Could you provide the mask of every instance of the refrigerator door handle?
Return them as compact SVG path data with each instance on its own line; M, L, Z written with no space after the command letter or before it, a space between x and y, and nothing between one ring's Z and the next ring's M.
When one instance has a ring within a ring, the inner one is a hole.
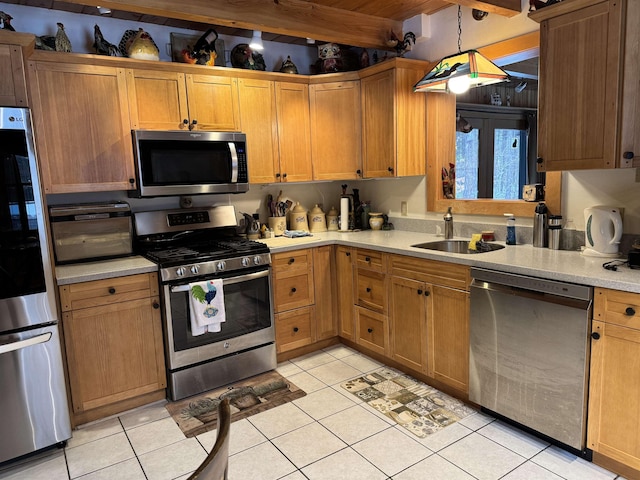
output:
M51 331L43 334L23 340L8 344L0 345L0 354L3 354L22 349L31 346L39 344L48 342L52 335Z

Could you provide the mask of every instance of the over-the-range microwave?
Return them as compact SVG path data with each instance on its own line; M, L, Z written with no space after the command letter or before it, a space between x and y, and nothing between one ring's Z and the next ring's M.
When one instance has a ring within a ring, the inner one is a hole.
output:
M166 131L132 130L134 152L136 163L136 190L128 192L130 197L137 197L235 193L242 193L249 190L245 134L237 132Z

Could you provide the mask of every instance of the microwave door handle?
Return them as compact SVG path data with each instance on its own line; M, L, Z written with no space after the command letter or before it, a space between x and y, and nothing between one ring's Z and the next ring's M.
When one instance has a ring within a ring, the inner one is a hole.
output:
M231 183L237 183L238 177L238 157L235 142L227 142L230 150L232 166L231 173Z

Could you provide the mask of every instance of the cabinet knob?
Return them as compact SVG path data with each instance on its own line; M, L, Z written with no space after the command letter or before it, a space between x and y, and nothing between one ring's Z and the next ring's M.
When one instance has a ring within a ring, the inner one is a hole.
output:
M130 178L129 181L129 183L133 185L134 183L135 185L135 180L134 178Z
M290 258L288 262L289 265L293 264L295 262L295 258Z
M627 307L625 311L625 315L628 316L634 316L635 314L635 309L631 307Z
M345 254L348 258L350 256L350 252L345 252Z
M371 288L369 287L367 287L366 290L367 293L370 293L371 292Z
M153 302L152 307L155 309L159 309L160 307L159 303L157 302Z
M597 332L592 332L591 337L592 339L597 340L600 338L600 334Z
M186 119L183 119L183 123L184 125L188 125L189 123L188 119L184 118Z
M108 291L110 295L111 293L112 295L116 293L116 289L113 287L109 287Z
M276 178L280 178L281 174L280 173L276 173L275 176Z
M296 293L297 289L294 287L291 288L291 293Z
M425 290L424 295L426 296L430 296L430 292L427 290Z
M370 257L366 256L368 257L365 257L365 261L369 263L371 261Z
M299 330L299 328L297 327L293 327L293 332L298 332Z
M358 169L357 171L356 169L356 173L358 176L362 176L362 173L360 169Z
M422 295L423 294L423 290L419 289L417 291L418 295Z
M544 162L543 158L539 157L536 159L536 163L540 165L541 164Z
M282 176L284 177L282 178L286 178L287 176L287 175L285 172Z
M393 173L394 171L394 169L392 167L388 167L388 172Z
M368 328L367 331L368 333L372 333L373 331L373 329L372 328Z
M630 160L634 158L634 152L630 151L628 151L623 153L623 158L627 160Z

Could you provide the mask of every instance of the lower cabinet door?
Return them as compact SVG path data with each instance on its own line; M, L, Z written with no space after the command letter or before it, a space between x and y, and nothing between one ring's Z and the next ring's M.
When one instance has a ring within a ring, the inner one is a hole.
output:
M280 353L295 349L313 343L315 340L314 330L315 324L314 320L315 310L314 306L310 306L281 313L275 314L276 340L276 352Z
M640 330L634 329L594 320L592 325L591 358L587 444L589 448L635 469L640 469L640 411L637 392L640 391Z
M73 408L74 412L85 411L163 389L166 385L161 320L158 297L152 297L91 308L70 311L63 314L63 323Z
M390 354L393 359L417 371L426 372L427 364L427 340L426 309L427 297L430 293L423 282L400 277L391 277L390 316Z

